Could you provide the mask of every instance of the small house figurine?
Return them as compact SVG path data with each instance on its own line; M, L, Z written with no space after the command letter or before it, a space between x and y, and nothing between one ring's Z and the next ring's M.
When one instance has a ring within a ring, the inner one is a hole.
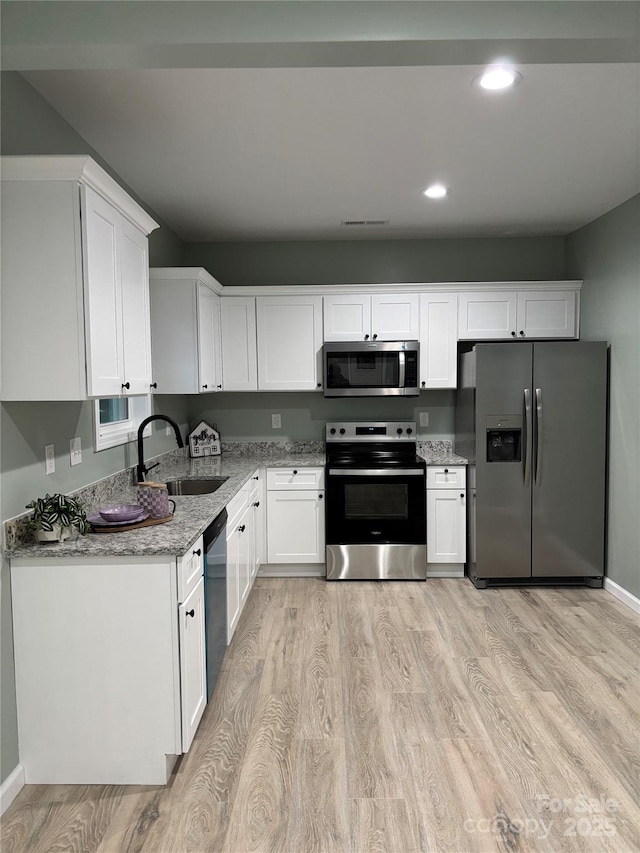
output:
M220 435L215 428L215 424L213 426L202 420L189 435L189 439L190 457L201 458L207 456L221 455L221 450Z

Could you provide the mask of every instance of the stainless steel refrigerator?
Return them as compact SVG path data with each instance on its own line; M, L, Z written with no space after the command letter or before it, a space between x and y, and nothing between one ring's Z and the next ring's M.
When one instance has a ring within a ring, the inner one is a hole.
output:
M455 418L456 451L469 458L468 487L468 574L477 587L503 583L545 583L576 582L601 587L604 577L608 354L606 342L477 343L470 352L461 354Z

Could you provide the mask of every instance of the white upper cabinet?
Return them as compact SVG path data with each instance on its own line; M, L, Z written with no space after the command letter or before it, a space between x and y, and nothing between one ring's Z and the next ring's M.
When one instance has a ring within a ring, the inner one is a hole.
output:
M383 341L400 340L417 340L419 333L419 293L398 293L390 292L386 293L348 295L342 294L324 296L324 340L331 342L336 341L379 340Z
M156 393L175 394L209 393L222 390L221 359L220 298L216 292L220 287L219 283L202 268L153 268L150 272L151 316L151 337L154 381Z
M297 296L285 297L273 296L269 297L258 297L256 301L257 323L258 388L265 391L282 390L314 390L322 387L322 367L321 363L322 341L322 296Z
M457 349L458 297L456 293L420 293L420 389L447 388L456 388L457 376Z
M2 395L4 400L68 400L149 393L152 380L151 369L148 282L148 233L159 226L91 158L84 156L57 157L2 157ZM65 369L49 370L52 357Z
M573 291L524 291L517 294L517 336L529 338L576 338L578 333L577 316L577 293Z
M578 300L576 291L545 289L540 291L524 289L519 291L492 291L460 292L459 297L459 339L466 340L541 338L576 338L578 333L578 321L577 314Z
M235 296L222 298L221 307L223 391L257 391L256 318L255 297L246 297Z
M419 334L419 293L381 293L371 295L371 338L383 341L406 340L418 340Z
M349 295L339 294L323 297L324 327L324 340L330 342L363 340L371 335L371 307L370 296L358 294Z

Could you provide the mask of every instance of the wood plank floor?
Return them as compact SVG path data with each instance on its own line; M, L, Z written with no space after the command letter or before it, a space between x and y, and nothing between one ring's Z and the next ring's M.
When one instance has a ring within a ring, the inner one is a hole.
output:
M640 851L640 680L640 623L634 613L601 589L474 589L466 579L431 579L425 583L371 582L331 583L313 579L258 579L224 661L221 677L192 746L167 787L81 786L26 786L0 823L2 853L69 851L92 853L153 853L281 851L289 853L452 851L458 853L493 851L617 851Z

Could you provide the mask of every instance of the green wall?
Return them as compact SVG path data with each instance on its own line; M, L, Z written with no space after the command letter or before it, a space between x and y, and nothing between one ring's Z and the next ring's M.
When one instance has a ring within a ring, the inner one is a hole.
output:
M192 243L185 246L185 265L203 266L224 285L349 284L361 283L533 280L554 280L564 278L564 243L562 237L514 238L487 239L374 240Z
M239 393L231 392L191 397L189 406L190 422L195 425L201 418L216 424L223 440L324 440L325 422L339 420L415 420L418 424L420 412L429 411L429 428L418 429L418 438L422 440L443 439L451 440L453 436L453 413L454 391L423 391L418 398L394 398L326 398L320 393L313 392L299 393ZM271 429L271 414L281 414L282 429Z
M566 244L567 277L584 279L581 300L581 337L588 340L609 340L611 347L609 468L607 573L610 579L640 598L640 259L640 194L625 203L567 237Z
M0 468L1 472L0 509L2 520L23 512L28 501L49 491L70 491L122 470L136 462L132 444L94 453L92 404L88 402L68 403L43 402L39 403L0 403ZM6 72L1 74L1 154L90 154L159 222L154 212L138 198L109 166L48 104L19 74ZM13 655L9 565L3 558L0 586L0 781L4 781L18 763L18 752ZM150 235L150 261L153 266L178 265L183 264L183 245L166 225L162 226ZM187 432L187 399L182 397L157 397L153 409L172 415ZM144 444L148 456L175 447L175 441L159 429ZM83 455L83 464L72 468L69 463L69 438L81 436ZM56 473L48 477L44 473L44 446L51 443L56 447Z

